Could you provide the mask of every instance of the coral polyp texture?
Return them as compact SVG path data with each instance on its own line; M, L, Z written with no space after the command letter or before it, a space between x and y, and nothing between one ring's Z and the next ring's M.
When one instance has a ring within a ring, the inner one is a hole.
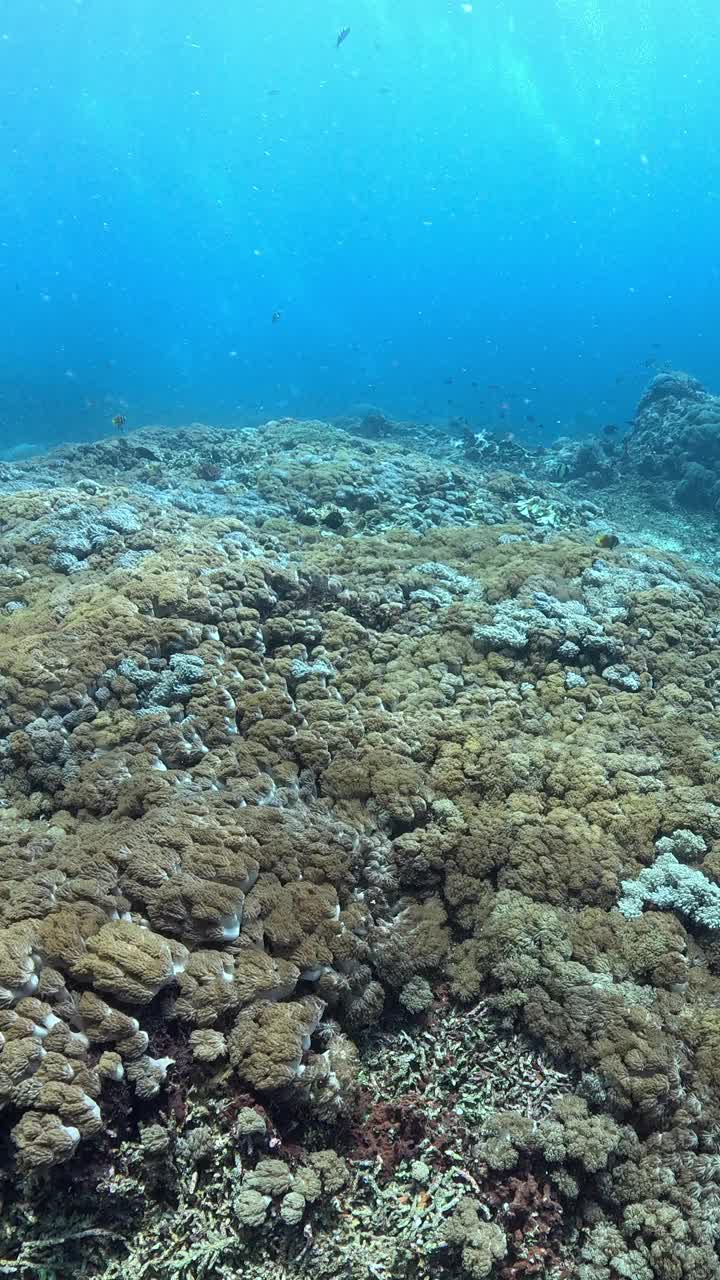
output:
M674 1280L720 1279L720 644L720 581L710 569L626 536L598 546L603 510L528 453L476 438L460 468L436 438L394 444L370 417L336 426L288 421L249 431L150 428L0 469L0 1122L4 1129L2 1267L27 1276L344 1276ZM663 374L642 400L627 463L638 467L644 434L670 419L706 430L713 407L691 380Z

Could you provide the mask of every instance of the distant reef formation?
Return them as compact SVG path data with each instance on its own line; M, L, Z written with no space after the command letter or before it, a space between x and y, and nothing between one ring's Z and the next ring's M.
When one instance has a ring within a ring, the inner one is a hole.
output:
M632 428L627 439L627 456L630 466L640 475L657 479L670 487L675 501L684 508L709 512L717 515L720 511L720 398L707 392L696 379L681 373L662 373L655 377L640 401Z
M609 489L627 490L635 485L644 505L666 511L717 516L720 511L720 397L710 393L694 378L682 372L661 372L653 378L640 400L635 414L626 431L620 431L611 424L598 434L580 439L561 439L548 450L545 471L559 481L580 480L599 493Z
M283 422L249 432L153 429L0 466L0 1108L1 1268L10 1274L111 1280L292 1277L601 1280L719 1280L720 1261L720 581L679 555L603 534L608 522L596 501L550 476L542 455L513 471L483 435L471 463L315 423ZM664 443L690 454L691 414L711 411L695 383L653 381L626 447L633 468Z

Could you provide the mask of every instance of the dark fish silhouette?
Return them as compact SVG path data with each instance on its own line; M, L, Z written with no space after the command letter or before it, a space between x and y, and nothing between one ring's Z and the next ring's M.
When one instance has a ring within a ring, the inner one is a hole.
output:
M346 40L350 33L350 27L345 27L340 30L337 39L336 44L336 48L339 48L344 41Z
M604 434L608 435L612 435L616 433L618 428L616 424L612 423L603 426L602 430Z
M271 319L272 323L275 324L279 322L282 316L282 312L278 310L273 312Z

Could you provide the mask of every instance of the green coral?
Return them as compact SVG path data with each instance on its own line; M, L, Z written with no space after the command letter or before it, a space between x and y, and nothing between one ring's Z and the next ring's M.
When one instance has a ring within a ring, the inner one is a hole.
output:
M585 1173L592 1174L606 1168L613 1153L617 1151L627 1131L622 1128L607 1114L591 1115L586 1102L580 1097L568 1096L557 1101L549 1119L538 1126L538 1145L550 1163L563 1163L568 1160L577 1162Z
M285 1162L275 1159L260 1159L254 1169L245 1175L244 1185L251 1188L255 1191L271 1197L284 1195L290 1188L293 1182L291 1171Z
M579 1096L567 1095L556 1101L547 1117L538 1121L525 1114L511 1110L498 1110L487 1117L477 1149L478 1154L493 1170L506 1171L513 1169L520 1161L523 1154L540 1155L551 1166L570 1164L570 1169L553 1170L553 1176L559 1186L559 1174L563 1179L563 1189L572 1198L578 1194L580 1176L597 1173L609 1167L613 1155L631 1142L634 1135L631 1130L621 1127L607 1114L591 1115L586 1101Z
M602 1222L592 1228L585 1239L580 1250L581 1261L577 1273L577 1280L655 1280L652 1269L636 1250L629 1249L626 1241L618 1228L609 1222Z
M280 1208L280 1216L283 1222L289 1226L295 1226L299 1224L303 1217L306 1205L306 1201L303 1195L296 1191L290 1191L283 1197Z
M444 1237L448 1245L460 1250L463 1269L473 1280L484 1280L491 1275L495 1263L506 1255L507 1245L505 1234L498 1226L481 1220L475 1200L463 1196L445 1227Z
M416 975L403 986L399 996L399 1002L407 1011L413 1014L418 1014L427 1010L433 1004L433 993L430 984L424 977Z
M261 1226L265 1221L268 1209L272 1201L272 1196L263 1194L248 1184L241 1186L234 1199L233 1207L239 1225L243 1228L252 1228Z
M326 1195L332 1196L341 1190L348 1181L348 1168L344 1159L331 1149L325 1149L308 1155L308 1164L312 1172L318 1176L321 1182L323 1191Z

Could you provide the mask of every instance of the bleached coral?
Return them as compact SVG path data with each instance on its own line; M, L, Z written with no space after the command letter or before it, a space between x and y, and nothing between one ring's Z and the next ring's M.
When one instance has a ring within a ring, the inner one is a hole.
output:
M668 850L659 854L652 865L644 869L635 881L626 880L622 882L623 893L618 902L618 910L628 919L638 918L647 904L679 912L694 923L710 929L720 929L720 887L710 880L698 869L679 862L672 852Z

